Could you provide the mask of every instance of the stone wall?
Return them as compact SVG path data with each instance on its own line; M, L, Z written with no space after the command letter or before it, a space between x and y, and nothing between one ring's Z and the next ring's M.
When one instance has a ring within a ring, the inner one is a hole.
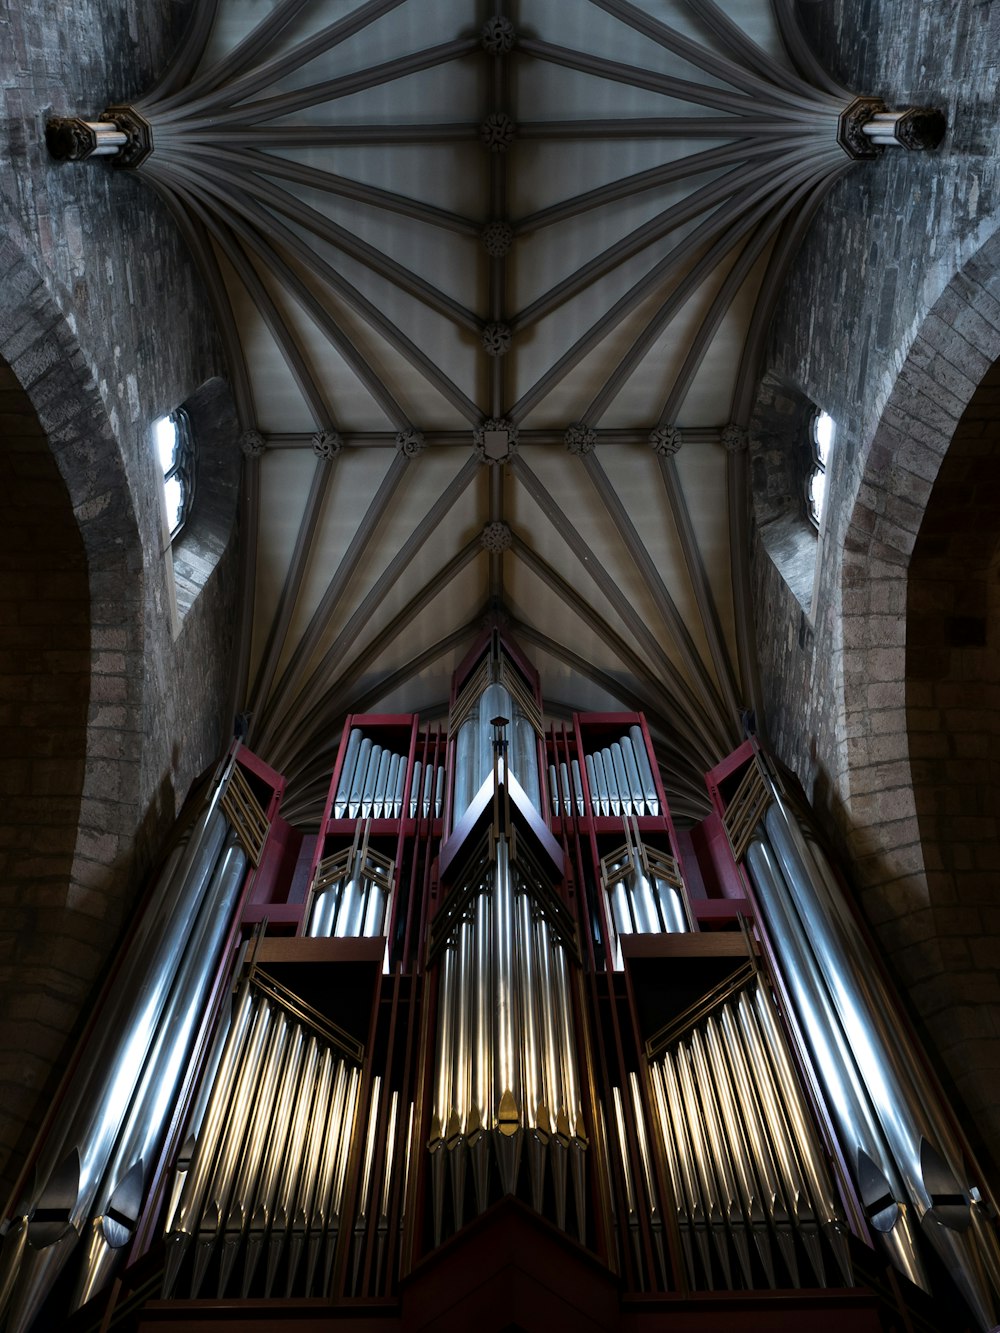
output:
M798 774L826 826L849 859L860 900L925 1031L941 1038L963 1004L963 982L942 955L928 884L910 770L905 693L906 586L909 558L935 477L957 422L997 350L996 249L998 162L993 66L1000 30L997 7L960 3L943 8L845 2L799 7L834 73L854 90L880 94L891 106L920 101L944 108L951 128L941 149L925 155L888 151L876 162L860 164L835 188L807 238L789 280L790 299L773 321L767 371L831 413L839 425L815 617L805 616L758 538L753 552L758 647L766 697L766 725L777 754ZM945 1050L946 1067L977 1107L984 1140L996 1137L995 1071L986 1061L973 1070Z
M138 9L95 0L55 12L52 6L0 4L7 60L1 98L7 133L0 151L0 352L29 401L64 484L86 556L89 644L86 751L75 795L80 821L69 874L58 891L42 874L19 885L13 933L0 968L0 1191L7 1195L95 989L194 778L215 762L232 732L231 661L236 608L237 542L232 539L175 638L160 520L161 500L149 426L225 370L200 280L167 213L139 181L104 164L55 165L44 152L44 121L52 113L93 113L150 85L176 44L188 4Z

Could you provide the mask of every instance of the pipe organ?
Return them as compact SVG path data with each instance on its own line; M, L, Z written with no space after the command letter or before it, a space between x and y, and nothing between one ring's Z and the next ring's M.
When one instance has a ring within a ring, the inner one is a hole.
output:
M992 1329L1000 1287L996 1211L955 1116L933 1079L808 816L751 740L706 776L713 814L694 827L675 826L641 714L585 714L547 723L536 674L515 643L491 627L455 674L446 722L389 714L348 716L319 827L294 828L281 817L284 779L238 743L191 806L113 970L5 1215L0 1260L0 1329L180 1328L197 1314L231 1326L293 1317L311 1328L364 1312L400 1329L431 1326L433 1309L468 1327L483 1317L517 1323L514 1292L536 1290L597 1327L639 1327L675 1313L693 1327L801 1329Z

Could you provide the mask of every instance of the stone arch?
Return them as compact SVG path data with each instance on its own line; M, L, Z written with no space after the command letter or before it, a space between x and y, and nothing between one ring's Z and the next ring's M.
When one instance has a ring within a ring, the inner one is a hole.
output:
M969 925L937 876L937 850L923 837L914 789L912 719L907 710L907 616L911 558L943 461L977 389L1000 354L1000 237L997 233L953 279L920 325L860 463L860 481L844 537L840 588L842 709L838 721L843 766L838 785L863 904L922 1022L974 1112L984 1141L995 1142L1000 1125L1000 1088L996 1070L1000 1041L980 1050L978 1067L969 1064L968 1027L983 1022L1000 1035L1000 1008L986 1018L971 1011L1000 997L983 993L949 953L948 936L968 933ZM942 720L926 717L923 722L936 728Z
M80 568L67 570L64 584L36 587L39 599L64 593L84 637L72 645L77 658L61 662L75 680L82 746L69 765L38 769L37 782L50 775L57 792L30 791L27 798L50 803L52 820L37 832L39 856L26 861L10 948L0 951L0 1159L22 1158L37 1127L37 1109L58 1075L54 1070L119 931L138 820L143 664L143 571L141 546L120 450L103 403L72 330L55 305L37 271L9 235L0 245L0 358L9 369L5 383L16 411L4 426L27 433L33 465L45 482L64 541L75 548ZM58 849L59 866L43 857L43 842Z

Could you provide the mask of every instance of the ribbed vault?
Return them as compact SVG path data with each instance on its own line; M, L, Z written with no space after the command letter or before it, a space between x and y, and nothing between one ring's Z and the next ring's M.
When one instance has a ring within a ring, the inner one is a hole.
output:
M829 82L799 38L790 1L553 0L527 5L451 0L278 0L272 5L204 1L170 72L136 107L152 126L154 150L138 171L163 196L199 260L228 351L248 462L244 517L254 570L247 592L245 696L253 745L290 778L289 812L304 819L319 812L339 719L347 710L442 705L449 675L488 612L504 615L537 661L552 709L643 707L664 750L678 815L700 809L701 773L740 739L740 711L757 703L741 553L745 550L746 422L765 325L793 250L827 189L853 161L838 143L838 120L852 95Z

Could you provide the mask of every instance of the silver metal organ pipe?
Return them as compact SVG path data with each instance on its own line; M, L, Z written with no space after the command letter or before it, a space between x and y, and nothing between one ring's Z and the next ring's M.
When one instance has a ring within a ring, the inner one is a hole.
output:
M496 1145L502 1188L508 1195L515 1192L521 1142L522 1115L521 1104L518 997L515 982L515 940L514 889L509 860L509 846L502 836L496 843L496 872L493 917L493 935L495 1026L495 1062L494 1103L497 1133Z
M623 813L621 798L617 783L617 777L610 748L606 746L601 752L601 757L607 788L611 814L617 817Z
M421 760L415 760L413 767L411 782L409 804L409 818L415 819L421 816L420 802L421 792L421 781L423 766Z
M82 1066L51 1129L37 1165L35 1179L41 1183L27 1204L27 1245L19 1257L17 1282L4 1280L2 1285L12 1293L7 1328L13 1333L29 1327L58 1274L77 1245L145 1069L182 960L227 833L227 823L218 805L225 782L221 780L186 843L169 859L136 932L127 957L102 1009L101 1022L88 1044Z
M617 1086L611 1088L617 1142L625 1187L626 1221L635 1251L637 1271L639 1275L640 1289L643 1285L641 1274L643 1270L639 1229L639 1221L634 1184L629 1156L621 1093Z
M393 757L388 750L383 749L376 777L373 799L372 815L374 819L384 817L385 804L388 785L389 769Z
M994 1300L984 1276L975 1238L966 1233L971 1221L967 1189L960 1181L964 1173L962 1152L912 1052L907 1049L894 1018L896 1006L819 847L808 847L796 820L778 796L767 812L764 826L785 874L785 879L884 1132L925 1234L938 1252L985 1330L994 1325Z
M537 810L541 811L541 795L538 756L538 738L534 727L520 706L512 700L512 712L506 715L512 719L511 770Z
M598 813L604 817L609 817L611 813L611 806L608 779L602 753L596 753L593 757L593 764L597 786Z
M392 1174L396 1144L399 1095L398 1090L394 1090L391 1099L385 1149L385 1159L380 1203L377 1221L378 1245L375 1276L377 1285L382 1266L383 1254L389 1228L389 1208Z
M694 1288L698 1285L694 1262L691 1218L686 1203L686 1194L681 1170L670 1124L670 1114L667 1106L661 1071L658 1065L652 1063L649 1067L650 1082L656 1114L655 1118L659 1126L674 1207L674 1213L681 1241L681 1245L689 1287Z
M108 1280L119 1252L131 1235L144 1197L149 1166L164 1131L189 1055L189 1049L197 1027L246 871L247 857L235 834L230 834L211 880L144 1069L142 1079L90 1208L87 1252L70 1306L74 1310L91 1298ZM110 1219L108 1210L113 1198L115 1217L129 1216L132 1227Z
M470 1151L477 1208L480 1213L487 1207L488 1189L487 1132L493 1129L493 1059L492 1026L493 1021L492 988L493 962L491 954L491 900L488 892L481 892L475 900L475 967L473 1049L472 1105L467 1127L467 1141Z
M471 1033L472 1025L474 942L471 923L462 921L454 950L456 973L452 999L454 1014L452 1021L454 1034L451 1091L445 1125L445 1144L448 1154L452 1185L453 1211L456 1227L462 1225L465 1190L465 1142L471 1109L472 1069Z
M424 790L422 804L423 818L431 818L436 817L435 812L436 803L435 798L436 789L440 784L443 770L430 764L425 771Z
M434 786L434 818L439 820L442 816L443 810L445 772L444 767L439 765L436 769L436 778Z
M619 745L625 770L627 789L630 794L633 812L642 817L646 812L645 793L640 775L633 744L630 736L626 735L621 738Z
M347 818L354 819L360 817L365 785L365 779L368 769L372 745L370 738L363 736L358 749L357 757L351 780L347 812Z
M615 776L615 781L624 815L633 815L632 795L626 771L621 744L615 741L610 748L611 757Z
M654 775L650 763L641 727L633 726L629 729L629 737L632 742L644 791L647 813L655 816L660 814L659 802Z
M561 799L562 809L566 817L572 816L573 806L568 766L565 762L561 762L559 768Z
M370 818L373 814L375 796L383 754L383 749L378 743L373 743L370 751L367 768L364 779L360 813L361 818Z
M343 765L334 800L332 813L334 818L344 818L347 814L350 801L350 794L362 738L362 732L357 728L352 728L349 737Z
M392 818L399 819L404 814L402 809L408 760L408 755L401 755L399 760L393 792L392 807Z
M826 1103L833 1118L871 1223L896 1266L917 1285L929 1292L929 1283L920 1258L908 1210L903 1204L906 1193L869 1101L847 1041L821 979L804 930L789 898L783 874L768 844L755 837L749 845L746 858L783 970L783 975L813 1055L814 1067L826 1093Z
M591 803L592 813L596 816L600 814L599 794L597 780L596 767L593 755L584 755L584 761L586 770Z
M343 1216L343 1199L351 1147L357 1116L361 1078L361 1070L355 1066L350 1072L340 1128L336 1159L327 1214L328 1224L324 1245L323 1294L329 1296L334 1256Z
M394 818L396 790L400 767L402 760L400 755L393 753L390 757L383 797L383 818Z
M562 816L562 799L557 774L557 770L555 764L549 764L549 785L550 801L552 813L557 818Z
M437 1048L435 1064L436 1076L428 1148L432 1156L433 1221L435 1245L440 1245L443 1234L444 1181L446 1156L445 1139L452 1101L452 1037L454 977L456 965L456 948L450 944L445 948L439 972L437 1011Z
M578 816L583 817L585 813L585 807L584 794L580 767L578 759L574 758L571 761L571 771L573 792Z
M256 1092L266 1075L266 1061L274 1026L274 1011L267 1001L258 1004L253 1027L244 1053L234 1096L230 1102L225 1130L219 1137L219 1144L210 1180L195 1228L195 1219L191 1218L191 1229L195 1236L195 1250L191 1292L193 1299L197 1296L223 1225L226 1208L238 1164L241 1148L254 1114Z
M749 1227L770 1287L777 1285L767 1221L776 1222L774 1200L768 1200L763 1191L764 1181L760 1178L745 1120L741 1117L737 1089L733 1085L716 1029L709 1018L703 1031L695 1030L690 1036L690 1047L698 1076L703 1105L717 1100L721 1122L721 1145L731 1160L745 1222ZM743 1255L738 1238L734 1237L742 1261ZM747 1274L747 1283L752 1286L752 1274Z
M374 1166L375 1147L381 1091L381 1076L377 1075L373 1078L368 1111L368 1125L362 1170L362 1176L357 1215L354 1230L354 1259L353 1290L357 1293L361 1256L364 1237L367 1226Z
M669 1135L674 1147L674 1154L680 1173L683 1186L683 1195L694 1239L709 1288L714 1287L709 1237L709 1233L718 1223L712 1212L714 1196L707 1198L703 1195L694 1149L689 1137L684 1105L671 1054L666 1051L658 1069L663 1086L663 1098L670 1120L663 1123L664 1139Z

